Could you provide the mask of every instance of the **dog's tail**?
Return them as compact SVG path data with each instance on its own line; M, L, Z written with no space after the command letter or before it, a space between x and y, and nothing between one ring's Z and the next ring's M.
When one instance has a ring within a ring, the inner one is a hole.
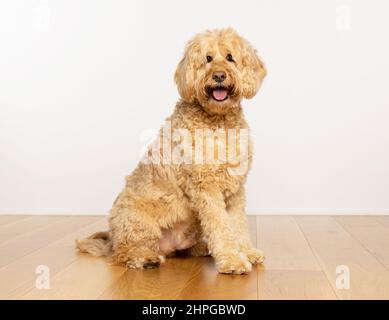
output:
M110 256L112 252L112 246L111 237L109 231L99 232L93 234L87 238L80 240L76 239L76 246L80 252L88 253L94 256Z

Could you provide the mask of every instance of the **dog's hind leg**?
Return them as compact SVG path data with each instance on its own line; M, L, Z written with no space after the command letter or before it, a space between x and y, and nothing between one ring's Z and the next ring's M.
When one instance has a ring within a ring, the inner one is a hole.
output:
M129 268L156 268L164 261L164 257L159 254L159 242L161 235L161 230L155 221L150 217L143 214L127 208L114 208L111 213L110 222L112 237L112 258L113 262L127 266Z
M122 243L118 245L114 252L113 257L113 261L120 264L124 265L129 268L143 268L147 269L156 268L164 261L164 257L160 255L152 248L148 245L141 243L134 242L132 243Z

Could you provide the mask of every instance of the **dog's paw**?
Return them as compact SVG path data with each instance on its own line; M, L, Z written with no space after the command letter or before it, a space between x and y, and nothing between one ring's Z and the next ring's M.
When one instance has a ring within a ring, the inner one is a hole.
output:
M132 258L128 260L127 259L126 266L127 268L136 269L142 268L147 269L154 269L159 267L164 261L164 257L156 255L154 256L138 258Z
M252 270L252 266L250 262L244 254L237 254L235 255L234 255L219 257L216 262L218 272L220 273L229 274L244 274L248 273Z
M262 264L265 258L264 252L262 250L254 248L252 248L246 251L245 252L250 263L254 265L258 264Z

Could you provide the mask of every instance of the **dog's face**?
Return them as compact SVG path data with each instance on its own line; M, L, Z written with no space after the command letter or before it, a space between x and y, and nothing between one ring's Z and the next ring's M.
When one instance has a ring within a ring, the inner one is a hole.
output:
M196 101L210 114L226 114L234 108L238 106L242 98L252 98L257 93L266 74L266 70L263 63L257 55L255 50L246 40L241 37L232 29L221 29L223 30L208 31L204 33L196 35L187 45L184 56L178 66L175 75L175 79L180 94L183 100L192 103Z

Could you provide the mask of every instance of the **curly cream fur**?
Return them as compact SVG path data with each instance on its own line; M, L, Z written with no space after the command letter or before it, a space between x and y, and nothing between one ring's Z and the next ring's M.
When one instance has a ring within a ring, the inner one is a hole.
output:
M177 251L194 256L213 255L219 272L239 274L250 272L252 264L263 262L263 253L252 246L249 239L245 209L245 191L244 186L247 174L231 175L228 170L230 164L166 164L162 162L162 149L159 155L160 164L140 162L135 170L127 177L125 187L116 200L110 212L109 222L110 232L96 234L84 240L77 241L78 250L96 255L110 255L113 261L131 268L155 267L164 261L164 257ZM194 134L196 129L249 129L242 112L241 103L242 98L252 98L257 92L267 71L252 46L232 29L220 29L197 34L188 44L175 74L175 80L182 99L177 104L173 113L167 120L171 122L172 128L184 128ZM228 74L224 84L233 88L227 100L219 102L211 98L205 88L213 84L212 73L221 70ZM232 54L234 62L226 60L226 54ZM252 152L250 143L248 159L251 164ZM213 56L212 63L206 60L207 55Z

